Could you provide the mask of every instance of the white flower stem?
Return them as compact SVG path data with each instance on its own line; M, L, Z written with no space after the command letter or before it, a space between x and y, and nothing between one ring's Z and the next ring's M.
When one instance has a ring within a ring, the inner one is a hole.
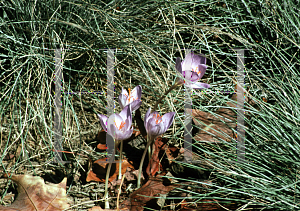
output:
M122 179L122 157L123 145L123 141L121 141L120 146L120 156L119 171L119 179Z
M104 194L105 202L105 209L109 209L108 193L108 184L110 172L112 164L112 161L115 155L115 150L109 160L111 162L109 162L106 174L105 185L105 196Z
M140 164L139 169L137 184L137 188L141 188L140 187L141 174L142 170L143 164L147 151L149 147L152 142L152 140L149 140L149 136L147 134L147 144L143 153Z
M148 159L150 163L152 153L151 152L151 146L152 148L151 144L148 148Z

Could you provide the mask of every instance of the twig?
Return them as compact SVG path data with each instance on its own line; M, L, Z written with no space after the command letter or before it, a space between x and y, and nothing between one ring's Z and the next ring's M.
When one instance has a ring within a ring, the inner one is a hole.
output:
M122 185L125 177L125 173L122 177L121 184L120 184L118 193L117 198L117 211L119 211L119 198L121 193Z

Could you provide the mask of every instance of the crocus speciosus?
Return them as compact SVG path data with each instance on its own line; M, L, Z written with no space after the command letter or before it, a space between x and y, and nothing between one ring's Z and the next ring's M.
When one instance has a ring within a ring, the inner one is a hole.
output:
M192 52L188 54L187 54L184 60L182 61L178 56L176 59L176 64L175 66L177 70L184 79L178 77L176 81L165 93L156 103L154 107L154 110L156 110L158 105L161 101L169 92L177 87L182 85L185 83L184 78L186 81L186 75L185 71L187 70L191 70L192 72L190 82L191 80L191 88L195 89L199 89L210 88L209 84L197 82L197 81L201 79L205 73L207 68L206 63L206 58L202 56L195 54Z
M154 113L149 113L151 112L151 108L149 108L145 115L144 121L144 125L147 132L147 144L141 159L139 170L137 185L138 189L140 186L140 181L142 169L143 164L146 153L148 149L156 138L166 132L166 131L171 125L173 123L175 112L170 112L162 116L161 117L157 111L152 112Z
M145 115L144 121L144 125L150 140L152 140L152 141L157 137L161 135L166 132L166 131L171 125L174 119L175 112L170 112L162 116L161 117L157 111L155 111L150 114L151 110L151 108L149 108Z
M115 142L115 146L117 146L120 141L128 139L132 135L133 129L131 126L132 122L131 105L126 105L123 109L120 113L121 114L112 114L108 119L105 115L99 114L98 115L102 127L109 135L113 137ZM104 194L105 202L105 209L109 209L108 194L108 181L112 162L110 162L106 173L105 188L105 196ZM114 151L112 157L113 157L115 153Z
M131 128L132 122L131 106L127 104L123 109L120 113L121 114L112 114L108 119L105 115L99 114L98 115L99 119L102 127L109 135L113 137L116 142L122 141L127 139L131 137L133 130L133 128Z
M129 89L129 93L128 94L127 90L122 87L122 91L120 95L119 96L118 101L121 108L122 109L126 106L130 104L131 104L131 107L132 111L136 111L141 105L141 99L142 87L139 85L138 85L131 91L130 87Z
M195 54L192 52L188 54L187 54L184 60L183 61L178 57L177 57L175 66L178 72L185 78L185 70L191 69L192 73L191 78L191 86L193 89L197 89L210 88L209 84L197 82L197 81L201 79L205 73L207 68L206 63L206 58L202 56ZM180 78L176 80L178 85L184 84L184 80Z

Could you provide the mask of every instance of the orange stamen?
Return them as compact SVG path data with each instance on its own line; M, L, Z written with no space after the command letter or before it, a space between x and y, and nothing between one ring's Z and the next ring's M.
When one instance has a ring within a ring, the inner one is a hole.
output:
M196 67L196 69L194 71L192 67L192 71L195 72L199 75L201 73L200 69L199 71L197 71L198 67Z
M127 97L128 103L130 103L130 102L138 99L138 97L136 98L133 97L132 94L130 87L128 90L129 90L129 95L125 94ZM135 91L134 89L133 91Z
M161 123L162 119L161 118L163 117L158 114L153 114L154 119L155 117L156 124L157 124Z
M124 127L126 123L122 121L119 127L116 125L116 121L115 123L115 126L120 130Z

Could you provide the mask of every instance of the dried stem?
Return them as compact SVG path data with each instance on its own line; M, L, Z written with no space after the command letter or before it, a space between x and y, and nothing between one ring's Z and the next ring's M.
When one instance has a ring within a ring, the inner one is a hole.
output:
M162 100L163 99L165 98L167 94L178 86L181 85L179 81L177 82L169 88L170 89L166 91L163 95L156 103L154 107L154 111L156 111L158 105Z

